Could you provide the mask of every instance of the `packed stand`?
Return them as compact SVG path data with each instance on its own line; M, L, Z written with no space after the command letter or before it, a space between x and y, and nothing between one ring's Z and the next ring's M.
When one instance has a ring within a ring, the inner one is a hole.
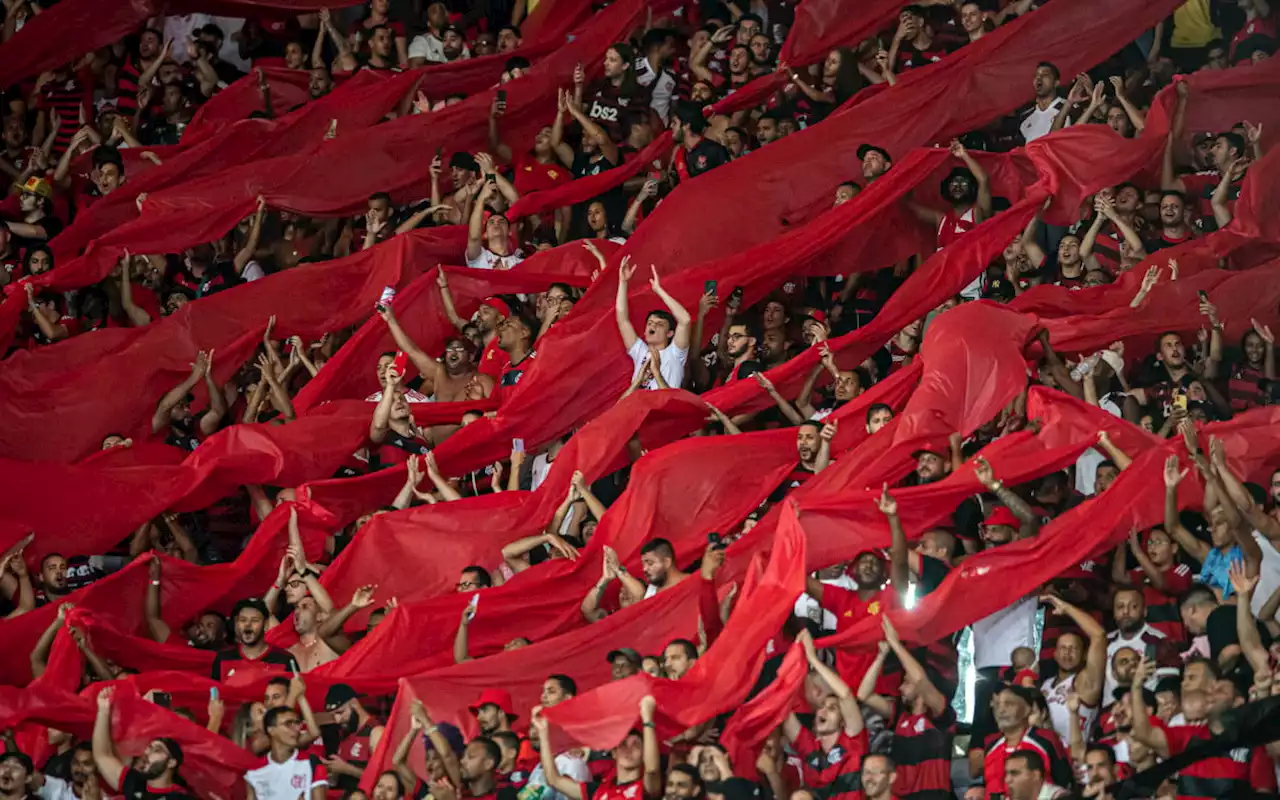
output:
M1042 328L1028 347L1028 374L1017 398L977 428L910 453L914 469L870 489L891 545L851 552L811 574L767 646L747 699L673 736L658 692L621 692L639 723L597 750L558 737L554 707L598 688L561 672L545 675L537 704L518 705L503 684L477 691L464 719L431 714L432 697L360 690L337 671L401 606L372 583L334 593L325 573L367 541L373 522L504 493L536 497L582 427L534 447L513 437L508 456L460 475L444 471L434 451L466 427L497 418L596 281L616 279L612 352L632 365L619 410L637 394L683 389L701 396L743 382L768 396L768 406L731 413L708 403L695 436L726 439L794 428L789 471L754 508L693 551L651 534L633 557L592 541L654 452L636 431L609 470L590 476L576 464L547 524L487 552L456 575L462 614L431 621L452 642L451 665L482 661L541 643L524 633L480 649L471 635L499 586L555 592L531 578L589 560L599 579L573 600L580 609L562 629L601 628L684 584L706 594L682 635L655 649L607 640L610 677L680 680L723 641L749 583L723 577L734 545L834 475L849 494L868 491L839 470L852 426L863 444L891 437L904 401L867 402L918 363L927 334L948 312L984 299L1013 308L1043 285L1075 290L1132 285L1122 307L1144 314L1180 278L1178 260L1155 255L1231 230L1269 131L1253 120L1217 132L1187 131L1192 74L1264 68L1275 49L1276 13L1265 0L1193 0L1105 62L1074 76L1045 61L1025 74L1031 105L948 141L942 177L895 203L928 244L916 256L832 274L795 274L750 303L742 286L715 279L681 301L660 268L614 255L676 189L828 119L859 93L895 92L911 71L954 58L988 34L1064 2L928 2L907 6L881 31L802 66L779 59L799 10L787 2L689 4L653 19L562 80L554 111L530 139L511 136L506 88L539 66L520 29L534 9L522 2L398 4L375 0L362 7L240 20L197 14L156 18L121 41L6 90L3 169L13 178L0 229L0 285L28 305L6 357L13 363L107 328L143 328L198 314L205 298L428 234L455 235L454 266L416 265L447 334L442 348L420 344L399 288L388 286L364 320L314 337L282 336L270 316L261 342L227 380L214 379L218 349L191 352L190 372L161 396L144 399L150 426L102 433L89 468L120 452L173 447L188 459L236 426L304 424L294 401L370 329L395 345L359 366L378 386L362 400L368 433L332 479L397 484L346 525L331 523L320 540L303 530L309 486L250 484L201 508L168 508L106 553L43 552L38 529L2 554L0 609L10 619L56 607L29 655L31 683L96 700L84 731L6 726L0 799L220 796L186 771L179 737L119 738L122 695L142 694L249 762L235 790L256 798L672 800L1130 797L1239 798L1277 795L1280 644L1280 470L1230 456L1222 436L1204 429L1280 403L1272 330L1277 310L1230 319L1207 290L1177 330L1068 353ZM258 199L255 210L221 238L169 253L124 252L106 280L61 292L31 280L56 269L57 237L110 194L124 192L145 219L149 196L130 193L126 164L156 170L178 156L200 107L249 84L261 102L248 118L280 119L322 99L362 72L423 71L387 118L450 113L466 96L433 96L433 68L486 55L502 59L501 81L488 107L485 150L423 153L429 197L373 193L358 217L305 216ZM994 168L1007 153L1071 127L1108 126L1117 138L1141 138L1162 90L1173 106L1159 171L1111 175L1064 226L1038 213L974 281L853 363L832 342L869 327L912 275L1018 200ZM1028 539L1106 493L1141 456L1116 440L1117 425L1173 452L1144 491L1165 515L961 631L928 642L903 639L895 626L947 580ZM273 581L173 626L170 570L236 562L271 515L286 515L286 545ZM1085 409L1097 439L1067 466L1009 478L988 448L1040 431L1028 397L1045 391ZM84 591L143 558L149 575L144 595L117 602L143 607L144 631L116 629L76 607ZM558 248L578 253L586 275L462 302L457 282L526 269L525 260ZM162 688L141 692L151 654L187 647L210 654L208 703L185 703ZM859 146L860 175L830 175L830 195L809 219L832 213L893 172L895 141ZM520 201L628 166L639 167L597 196L530 215L508 215ZM754 702L790 685L777 721L744 752L721 741ZM919 488L975 484L936 524L903 524ZM754 107L714 111L753 82L782 74L782 88ZM771 371L810 354L798 391L775 386ZM823 646L871 619L877 647ZM127 664L103 655L94 639L135 635ZM43 8L7 2L5 42ZM298 70L298 106L280 111L281 70ZM645 154L666 134L672 146L651 164ZM786 683L788 656L803 670L799 687ZM633 308L645 283L654 302Z

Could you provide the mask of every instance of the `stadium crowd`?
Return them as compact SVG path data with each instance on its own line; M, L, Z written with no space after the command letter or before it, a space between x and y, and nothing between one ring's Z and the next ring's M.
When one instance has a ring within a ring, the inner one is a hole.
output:
M1187 0L1112 11L1091 0L925 0L912 4L769 0L587 4L570 0L380 0L332 10L250 0L209 4L242 16L113 11L84 0L6 0L2 44L7 66L0 165L12 185L0 208L0 470L8 497L0 500L0 800L199 797L541 800L807 800L1277 797L1280 751L1280 400L1273 329L1280 321L1276 11L1268 0ZM66 41L35 38L64 23Z

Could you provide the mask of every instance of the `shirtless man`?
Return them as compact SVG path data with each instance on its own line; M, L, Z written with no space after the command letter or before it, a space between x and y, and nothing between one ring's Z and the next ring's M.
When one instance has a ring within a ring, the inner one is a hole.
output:
M294 628L300 640L288 649L296 660L299 671L304 673L338 658L338 654L318 635L318 629L322 622L321 615L327 616L327 612L322 612L313 597L307 596L299 601L295 607L293 617Z
M423 393L434 397L437 402L453 402L467 399L467 388L470 383L477 383L486 399L492 392L495 383L490 376L478 373L472 357L469 342L461 337L450 339L446 345L443 362L434 359L419 347L401 327L390 306L383 306L379 312L386 323L398 349L404 352L423 378Z

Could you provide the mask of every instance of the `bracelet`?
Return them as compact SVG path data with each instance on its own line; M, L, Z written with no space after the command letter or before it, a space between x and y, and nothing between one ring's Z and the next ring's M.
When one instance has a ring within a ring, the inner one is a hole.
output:
M996 480L988 487L992 492L996 492L1000 491L1003 487L1002 481Z
M271 587L274 590L279 591L281 587L278 583L273 583Z
M434 724L424 730L424 735L428 736L438 732L439 729L438 726Z
M648 728L655 728L655 724L652 722L643 722L643 727Z

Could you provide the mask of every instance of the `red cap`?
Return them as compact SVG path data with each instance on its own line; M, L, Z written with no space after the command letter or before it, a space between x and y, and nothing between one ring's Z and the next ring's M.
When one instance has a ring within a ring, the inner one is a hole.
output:
M478 712L481 707L492 704L498 707L507 716L509 721L513 721L519 717L513 710L513 702L509 691L498 689L485 689L475 703L469 706L469 710L474 714Z
M815 309L808 314L807 316L817 322L825 325L827 320L827 316L825 312L820 310Z
M1037 686L1039 682L1039 676L1033 669L1023 669L1016 674L1012 682L1017 685L1025 685L1024 680L1030 680L1033 688Z
M511 310L507 303L500 298L495 296L491 296L482 301L482 305L487 305L499 313L504 317L511 317Z
M985 522L988 525L1001 525L1016 528L1020 527L1021 523L1010 509L1004 506L995 507L986 517Z

